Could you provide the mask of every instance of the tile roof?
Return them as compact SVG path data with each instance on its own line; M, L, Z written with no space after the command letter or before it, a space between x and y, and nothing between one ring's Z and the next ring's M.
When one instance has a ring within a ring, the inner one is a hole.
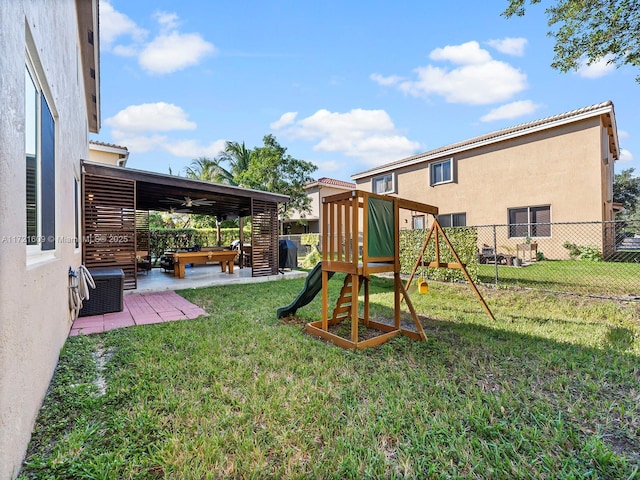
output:
M425 161L431 158L443 155L449 152L464 150L468 150L477 146L500 141L515 136L522 135L572 121L604 113L603 110L610 110L613 115L613 104L610 100L602 103L589 106L537 120L513 126L480 136L425 152L353 174L351 178L356 179L387 171L392 169Z
M115 148L128 151L128 147L122 146L115 144L103 142L92 140L90 140L89 143L95 145L103 146L108 147Z
M321 184L334 186L343 187L351 189L355 189L356 185L355 183L331 178L327 177L322 177L318 179L307 183L306 185L307 187L314 186L317 184Z

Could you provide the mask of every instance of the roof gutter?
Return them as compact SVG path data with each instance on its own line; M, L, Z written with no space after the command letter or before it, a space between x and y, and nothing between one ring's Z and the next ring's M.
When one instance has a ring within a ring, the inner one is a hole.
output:
M568 117L513 131L493 137L489 133L489 138L479 137L480 139L476 141L471 140L467 143L457 146L453 146L449 149L445 148L431 153L410 157L405 161L381 166L367 171L361 172L351 175L352 180L357 180L397 170L398 169L426 162L484 146L485 146L530 134L604 114L610 113L615 144L614 158L618 158L619 151L617 133L617 129L615 125L615 117L613 114L613 105L609 104L604 106Z

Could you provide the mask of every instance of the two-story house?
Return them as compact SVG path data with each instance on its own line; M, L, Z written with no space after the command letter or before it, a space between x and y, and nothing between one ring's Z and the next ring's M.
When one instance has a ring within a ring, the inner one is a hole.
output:
M613 103L609 101L501 130L389 163L351 175L358 189L398 196L437 206L440 212L439 221L442 226L477 226L498 224L505 226L505 242L514 244L533 240L548 252L563 252L562 244L568 239L565 233L554 232L555 225L570 222L601 222L594 225L590 238L597 238L603 252L608 247L603 223L614 219L613 185L614 161L618 159L620 151ZM429 220L420 215L409 214L399 222L408 228L423 228Z
M286 234L320 233L322 198L356 189L356 184L351 182L325 177L323 177L306 184L305 188L307 195L310 199L310 212L303 214L297 211L292 212L288 219L283 221L283 228Z

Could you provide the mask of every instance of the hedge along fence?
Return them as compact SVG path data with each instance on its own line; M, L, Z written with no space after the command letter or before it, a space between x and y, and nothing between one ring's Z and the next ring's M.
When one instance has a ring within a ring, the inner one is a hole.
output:
M181 249L191 247L195 245L204 246L217 246L217 229L194 229L159 229L150 231L150 248L152 257L158 259L165 251ZM238 228L221 228L221 246L228 246L235 240L239 239L239 232ZM251 233L250 227L244 227L244 235L246 239L250 239Z
M453 246L462 263L466 265L467 271L475 283L478 279L478 261L477 232L474 227L458 227L454 228L444 228L447 237ZM401 273L409 275L418 259L429 230L401 230L400 235L400 253ZM426 266L430 261L435 261L435 242L434 233L425 252L424 259L425 266L419 265L416 276L422 275L430 279L444 281L467 281L462 271L458 269L438 268L430 268ZM441 262L455 262L455 259L441 234L439 240L440 258Z

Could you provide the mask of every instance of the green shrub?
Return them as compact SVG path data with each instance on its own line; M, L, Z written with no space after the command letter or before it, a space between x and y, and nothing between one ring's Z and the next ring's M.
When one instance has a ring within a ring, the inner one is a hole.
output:
M317 233L306 233L301 235L301 245L317 246L319 243L320 239L320 235Z
M462 263L466 265L467 271L475 283L478 277L477 230L472 227L444 228L447 237L453 246ZM427 232L422 230L401 230L400 235L400 251L401 273L410 274L422 249ZM417 274L436 280L449 281L457 281L466 280L462 271L458 269L434 268L424 267L422 265L418 267ZM440 238L439 246L441 262L456 262L444 239ZM424 265L435 260L435 241L433 237L430 241L424 256Z
M302 263L303 268L313 268L316 264L322 260L322 255L317 249L316 245L312 245L311 250L304 258L301 263Z
M602 254L597 246L592 245L580 246L567 241L563 243L563 247L569 250L570 259L574 260L579 259L577 260L593 261L595 262L603 260Z
M157 259L167 250L174 250L191 247L195 245L206 246L217 246L217 230L214 228L202 229L186 228L188 229L158 229L150 231L150 248L152 256ZM238 228L221 228L221 246L228 246L235 240L239 238L239 232ZM246 239L250 238L251 234L250 226L244 227L244 235Z

